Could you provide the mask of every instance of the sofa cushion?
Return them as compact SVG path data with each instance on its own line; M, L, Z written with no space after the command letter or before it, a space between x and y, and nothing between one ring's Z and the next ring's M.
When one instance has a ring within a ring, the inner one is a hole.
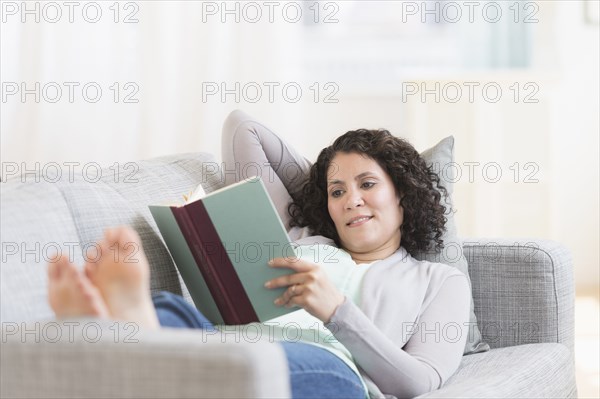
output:
M89 174L63 172L59 178L41 175L37 176L15 177L2 184L1 230L2 236L1 299L2 321L27 321L51 317L52 313L47 303L47 286L46 265L51 255L61 249L66 253L72 253L72 260L80 269L84 262L84 250L93 249L106 228L129 224L138 232L151 266L151 291L167 290L182 295L191 302L189 295L168 253L148 208L149 204L170 203L180 203L183 195L202 183L207 193L222 186L220 175L203 172L214 170L216 166L213 156L205 153L181 154L136 162L123 163L119 168L107 167L96 177L95 168L88 168Z
M431 165L440 178L440 183L446 188L448 195L445 204L447 211L446 231L443 235L444 247L441 251L419 252L412 254L416 259L443 263L455 267L467 276L470 286L471 282L468 271L468 264L463 252L463 242L458 236L454 215L454 211L452 199L454 177L452 164L454 160L454 138L450 136L442 140L433 147L425 151L421 155L429 166ZM489 344L483 342L474 311L474 305L472 297L470 307L469 331L465 347L464 354L471 354L490 350Z
M495 349L488 352L463 357L462 362L458 370L445 384L441 389L418 397L420 398L533 398L567 398L576 397L576 388L573 361L570 350L565 346L557 343L543 343L522 345Z
M72 213L82 242L97 242L102 236L104 229L120 225L129 225L137 231L142 241L143 249L151 265L151 290L155 292L164 290L179 294L190 300L190 296L177 271L148 208L152 204L178 204L183 202L183 195L202 184L208 193L220 187L220 181L214 176L203 172L210 169L206 167L215 163L211 154L197 153L195 154L181 154L122 164L116 173L114 168L109 170L97 184L74 184L63 191Z
M81 251L77 250L79 238L67 204L57 185L45 181L32 176L27 176L26 183L22 183L19 177L1 183L0 198L0 233L2 249L2 256L0 270L0 321L4 323L10 321L29 321L54 316L47 302L47 281L46 264L49 259L62 248L71 248L72 257L78 264L82 262Z

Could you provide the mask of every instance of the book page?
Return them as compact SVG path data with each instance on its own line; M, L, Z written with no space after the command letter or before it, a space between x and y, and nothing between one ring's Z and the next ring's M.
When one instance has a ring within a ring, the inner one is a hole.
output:
M201 184L196 187L196 188L189 196L185 197L185 204L187 204L198 200L204 197L205 197L206 194Z

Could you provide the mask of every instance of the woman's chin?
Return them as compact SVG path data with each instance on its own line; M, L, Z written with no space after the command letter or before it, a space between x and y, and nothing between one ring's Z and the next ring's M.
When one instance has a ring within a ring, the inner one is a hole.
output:
M399 246L400 240L392 240L383 242L379 237L372 234L366 234L358 235L358 234L351 237L346 237L346 240L341 241L344 249L353 254L360 254L365 255L387 253L391 255Z
M376 251L377 245L367 240L353 240L354 245L350 244L351 245L344 245L344 247L350 252L358 254L366 254Z

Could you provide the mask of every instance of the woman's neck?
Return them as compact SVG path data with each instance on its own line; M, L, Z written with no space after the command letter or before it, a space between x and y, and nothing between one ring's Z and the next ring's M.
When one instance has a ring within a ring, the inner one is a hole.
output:
M390 256L395 253L398 249L400 245L391 245L382 247L375 250L362 253L360 252L354 252L347 249L346 250L351 256L353 260L356 264L370 263L375 261L384 259Z

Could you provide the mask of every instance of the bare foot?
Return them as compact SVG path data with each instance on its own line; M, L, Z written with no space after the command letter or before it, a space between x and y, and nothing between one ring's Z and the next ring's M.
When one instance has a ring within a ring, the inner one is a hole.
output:
M76 269L75 265L69 262L66 256L62 255L58 255L48 263L48 298L50 306L58 318L90 316L108 318L109 314L108 309L100 293L97 288L93 286L91 282Z
M98 260L88 262L85 267L85 274L98 289L107 305L111 318L134 322L146 328L159 328L159 322L150 296L150 275L149 264L144 254L139 236L134 230L128 227L113 228L105 231L105 235L100 245L100 254Z

